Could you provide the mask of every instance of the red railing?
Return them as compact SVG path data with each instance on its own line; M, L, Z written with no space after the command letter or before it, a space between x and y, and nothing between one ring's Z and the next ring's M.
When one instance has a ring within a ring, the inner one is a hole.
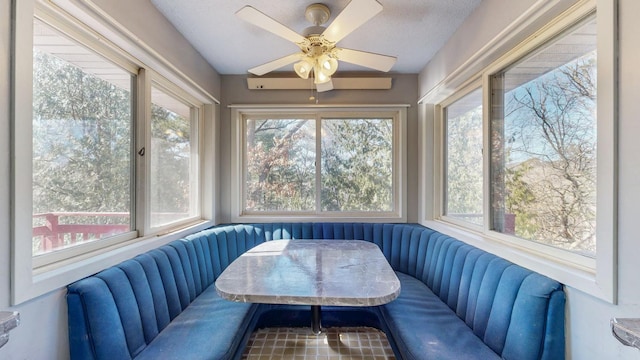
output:
M130 213L124 212L57 212L51 213L37 214L33 216L34 224L41 223L33 226L33 231L34 253L44 253L72 245L102 238L108 236L129 231L130 227L129 222ZM107 224L100 224L99 222L108 222ZM82 224L83 220L90 223ZM105 219L101 221L96 221L96 219Z

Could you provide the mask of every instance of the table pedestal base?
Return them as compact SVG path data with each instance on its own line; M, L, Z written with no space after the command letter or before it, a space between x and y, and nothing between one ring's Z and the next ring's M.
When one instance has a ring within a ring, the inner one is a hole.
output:
M321 334L321 306L317 305L311 305L311 326L313 334L317 335Z

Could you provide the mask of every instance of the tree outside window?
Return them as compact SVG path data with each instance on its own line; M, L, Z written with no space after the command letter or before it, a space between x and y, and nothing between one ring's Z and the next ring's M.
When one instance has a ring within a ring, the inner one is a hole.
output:
M596 58L595 19L580 25L520 62L493 77L492 117L491 128L491 174L493 230L506 233L507 214L515 214L515 236L591 256L595 255L596 211Z

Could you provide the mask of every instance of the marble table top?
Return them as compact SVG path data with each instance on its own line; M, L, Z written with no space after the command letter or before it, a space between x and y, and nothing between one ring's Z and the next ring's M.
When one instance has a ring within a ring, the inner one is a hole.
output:
M225 299L241 302L280 304L357 306L373 306L387 303L395 299L400 293L400 283L395 273L378 247L373 243L357 240L274 240L260 244L238 258L224 270L215 283L218 294Z

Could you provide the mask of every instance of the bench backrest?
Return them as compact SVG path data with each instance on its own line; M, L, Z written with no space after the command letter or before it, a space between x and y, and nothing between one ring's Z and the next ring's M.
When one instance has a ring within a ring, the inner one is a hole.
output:
M192 236L185 240L179 240L135 257L92 276L69 285L67 294L70 350L72 359L130 359L140 354L155 337L200 294L213 283L221 268L248 249L238 247L238 242L217 235L217 231L208 230Z
M135 357L196 297L214 281L230 263L247 250L264 241L283 239L353 239L370 241L378 245L394 269L416 277L432 289L484 342L505 359L522 359L529 358L548 359L564 356L564 293L560 283L420 225L405 224L343 223L266 223L242 225L225 225L202 231L136 257L68 286L69 332L72 357L85 359L118 358L123 359Z
M244 235L236 235L256 242L280 239L353 239L370 241L378 245L394 270L411 275L421 280L444 302L494 351L506 359L552 359L565 357L564 318L565 296L562 285L556 281L431 229L415 224L343 223L269 223L237 226L236 230L246 231Z

